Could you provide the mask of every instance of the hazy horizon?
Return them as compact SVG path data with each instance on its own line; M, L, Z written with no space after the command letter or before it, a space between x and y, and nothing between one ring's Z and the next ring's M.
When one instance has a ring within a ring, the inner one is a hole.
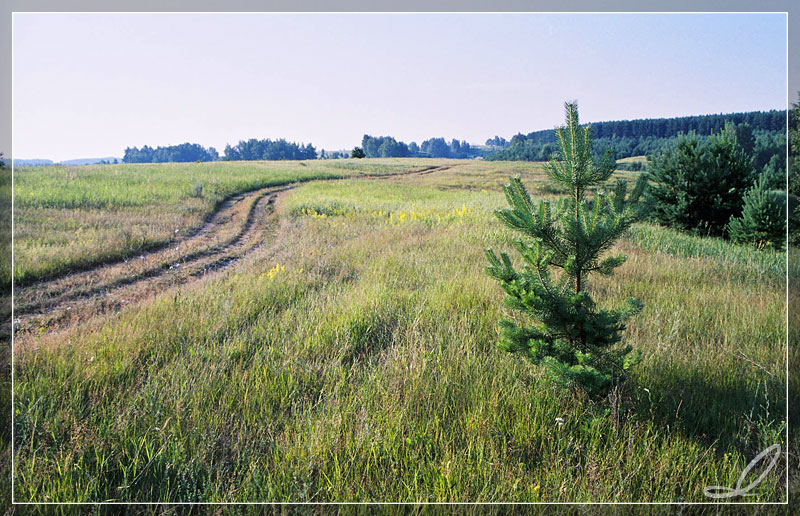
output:
M225 145L256 137L311 143L319 150L340 150L359 145L363 134L392 136L407 143L438 136L482 145L489 138L551 128L563 122L563 101L578 99L585 122L786 109L786 18L784 14L220 14L14 14L14 158L63 160L112 156L121 157L126 147L163 146L191 142L223 151Z

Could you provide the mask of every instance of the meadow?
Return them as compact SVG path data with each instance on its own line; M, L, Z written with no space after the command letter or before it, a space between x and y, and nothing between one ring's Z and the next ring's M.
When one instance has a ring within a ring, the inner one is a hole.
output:
M646 309L631 321L623 337L645 355L625 389L599 403L549 385L536 367L496 349L498 318L511 316L500 289L485 273L485 247L511 251L511 235L491 213L506 204L500 188L510 175L520 175L534 196L557 196L539 164L397 159L291 163L231 163L29 169L15 176L15 278L30 282L168 241L175 229L199 224L227 195L280 182L310 181L277 196L273 236L224 271L63 328L18 334L15 340L14 483L16 501L232 502L279 501L491 502L706 502L704 486L733 486L751 459L773 443L786 448L786 254L681 234L643 222L614 247L629 257L613 277L593 277L588 290L606 307L632 296L643 301ZM784 502L787 469L798 470L795 455L781 461L747 497L723 501ZM204 184L200 198L191 190L198 181ZM619 171L619 178L634 179L638 173ZM451 168L413 174L440 164Z
M200 224L224 200L235 194L260 188L318 179L340 178L361 175L385 175L423 168L429 160L387 160L354 166L344 161L270 162L218 162L187 164L144 164L30 167L18 167L14 179L15 265L14 282L21 285L100 263L115 260L169 243L178 235ZM10 271L0 270L7 284Z

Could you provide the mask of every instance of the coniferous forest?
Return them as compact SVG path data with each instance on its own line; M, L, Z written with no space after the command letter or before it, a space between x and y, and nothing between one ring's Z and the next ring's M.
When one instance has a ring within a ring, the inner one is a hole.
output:
M753 149L761 154L755 157L757 164L765 165L774 154L783 154L785 145L786 110L772 110L771 111L692 116L673 118L645 119L591 123L595 151L602 152L610 148L616 159L637 156L651 156L663 150L665 146L675 142L678 136L692 132L702 136L718 133L725 128L726 123L732 123L751 133ZM488 154L485 159L501 160L546 161L558 149L552 128L516 135L508 142L507 147Z

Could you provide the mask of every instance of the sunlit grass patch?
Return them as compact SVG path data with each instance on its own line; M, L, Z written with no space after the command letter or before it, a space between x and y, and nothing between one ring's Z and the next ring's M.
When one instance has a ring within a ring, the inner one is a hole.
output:
M498 193L476 192L467 190L451 191L437 190L418 186L392 182L381 182L352 180L343 182L307 185L291 193L287 201L288 213L313 217L364 217L388 224L401 224L415 222L434 224L464 222L473 224L487 221L491 216L492 200L502 198Z

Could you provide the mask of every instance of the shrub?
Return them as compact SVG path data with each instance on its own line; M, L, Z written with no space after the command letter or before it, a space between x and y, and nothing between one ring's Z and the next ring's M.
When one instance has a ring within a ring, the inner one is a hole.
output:
M728 232L731 239L736 242L754 244L757 248L772 247L779 250L783 248L786 238L786 214L787 196L785 191L771 191L769 187L770 177L765 173L760 175L755 185L745 193L741 217L736 218L732 217L728 225Z

